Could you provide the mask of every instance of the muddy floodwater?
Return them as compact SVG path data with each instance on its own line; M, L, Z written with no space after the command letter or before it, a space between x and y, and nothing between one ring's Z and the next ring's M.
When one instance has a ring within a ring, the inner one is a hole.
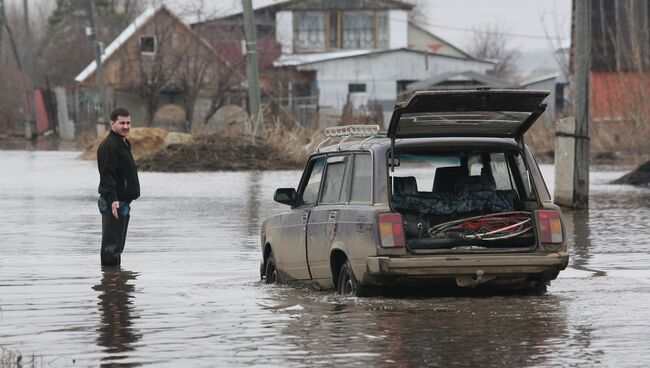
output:
M0 151L0 366L12 366L5 358L22 354L22 364L40 367L95 366L235 367L240 366L315 367L454 367L648 367L650 360L650 189L606 184L626 171L596 168L591 174L590 211L565 214L570 240L571 263L544 295L479 295L343 298L328 292L264 285L259 282L259 230L262 219L283 208L271 199L275 188L297 185L299 171L186 173L182 174L140 173L142 197L132 204L132 215L121 269L102 271L99 265L100 219L95 203L98 178L95 162L78 161L76 152ZM552 192L553 167L542 167Z

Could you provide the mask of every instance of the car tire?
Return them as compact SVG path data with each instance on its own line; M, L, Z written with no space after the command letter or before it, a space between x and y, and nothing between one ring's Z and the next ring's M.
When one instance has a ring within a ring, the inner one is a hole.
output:
M354 275L350 262L347 259L341 268L338 275L337 293L343 296L363 296L363 289L359 283Z
M265 280L266 284L275 284L279 283L279 282L277 274L277 270L276 263L274 258L273 253L270 253L266 262L265 273Z

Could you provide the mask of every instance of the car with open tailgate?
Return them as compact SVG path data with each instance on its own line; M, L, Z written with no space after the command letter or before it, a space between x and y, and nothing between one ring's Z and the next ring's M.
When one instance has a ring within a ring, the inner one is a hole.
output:
M309 158L297 188L277 188L273 199L288 206L287 210L265 220L261 230L261 278L268 283L302 283L325 289L335 289L342 294L361 295L387 287L409 286L428 289L451 284L455 287L512 286L530 288L544 287L567 266L569 258L561 212L553 203L531 149L524 142L524 134L544 111L548 91L476 89L416 92L408 101L397 105L386 132L380 132L378 126L359 125L326 128L326 139Z

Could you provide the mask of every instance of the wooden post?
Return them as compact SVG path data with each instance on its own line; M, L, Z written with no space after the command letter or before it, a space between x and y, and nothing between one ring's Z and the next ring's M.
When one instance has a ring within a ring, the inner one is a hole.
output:
M555 185L554 200L556 204L577 209L588 209L589 188L589 86L591 63L591 0L574 0L575 8L574 18L575 22L575 70L573 87L574 91L574 117L570 117L560 120L557 125L556 136L555 167Z
M248 91L250 115L252 120L254 133L256 138L261 138L263 134L261 120L262 120L261 111L261 102L259 80L257 49L256 30L252 5L252 0L242 0L243 13L244 19L244 26L246 42L247 68Z
M589 105L591 57L591 0L576 0L576 52L574 98L574 112L576 120L575 129L575 165L573 191L573 208L578 209L588 208L589 192Z
M4 0L0 0L0 56L2 52L2 49L3 39L5 24L5 9Z
M102 53L103 55L102 45L97 36L95 17L95 9L93 0L87 0L87 6L86 11L90 27L90 33L89 35L94 44L95 52L96 71L99 93L99 111L97 121L96 132L98 137L107 129L106 108L105 96L104 79L102 60Z
M27 110L25 114L25 120L24 124L25 130L25 138L30 139L36 139L36 111L34 103L34 67L32 43L32 36L29 17L29 9L27 0L23 0L24 14L24 23L26 35L25 42L25 59L26 69L27 91Z

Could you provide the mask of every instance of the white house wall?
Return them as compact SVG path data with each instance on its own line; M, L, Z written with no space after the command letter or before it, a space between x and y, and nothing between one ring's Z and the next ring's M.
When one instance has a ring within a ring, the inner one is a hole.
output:
M368 55L338 59L304 65L299 67L300 70L315 70L319 91L319 106L324 107L331 107L336 113L340 113L347 100L349 83L366 83L366 101L371 100L395 101L397 96L397 81L404 80L422 80L444 72L473 70L482 74L492 68L492 64L471 60L466 60L430 54L426 54L404 50L379 53Z
M282 54L293 54L293 12L289 11L280 11L276 13L276 38L277 42L281 44Z
M403 10L389 10L388 14L389 18L389 24L388 22L389 32L389 48L393 49L400 48L404 48L408 47L408 13Z
M556 116L555 117L556 105L556 79L552 78L538 82L529 84L524 87L527 89L542 90L546 90L551 91L549 95L545 100L547 107L545 111L539 120L548 126L553 126Z

